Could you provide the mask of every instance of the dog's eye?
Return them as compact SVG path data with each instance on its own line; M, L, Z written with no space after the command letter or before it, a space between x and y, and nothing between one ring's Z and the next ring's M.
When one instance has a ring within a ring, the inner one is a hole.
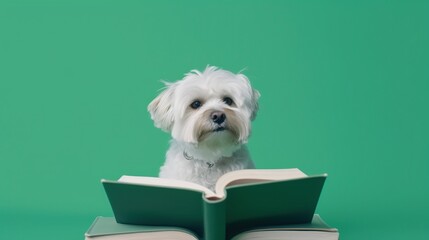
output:
M232 99L229 97L224 97L223 100L224 103L230 106L234 103Z
M201 101L197 100L196 100L192 102L190 106L191 108L196 109L200 108L202 105Z

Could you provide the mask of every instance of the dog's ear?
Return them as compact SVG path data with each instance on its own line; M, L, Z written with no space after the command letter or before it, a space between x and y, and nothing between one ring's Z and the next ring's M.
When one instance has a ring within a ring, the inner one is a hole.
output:
M247 90L247 95L249 100L246 104L250 111L250 119L253 121L256 117L259 107L258 101L260 96L260 93L255 89L253 89L248 78L243 74L239 73L238 75L237 73L237 77L243 81L247 87L248 91Z
M252 89L251 106L251 120L253 121L256 117L257 113L259 109L259 105L258 102L260 95L260 94L257 90L253 89Z
M174 102L173 98L175 89L177 85L173 83L164 82L167 88L157 96L148 106L148 110L151 115L151 117L154 122L155 126L167 132L170 132L173 126L174 122L174 117L173 106Z

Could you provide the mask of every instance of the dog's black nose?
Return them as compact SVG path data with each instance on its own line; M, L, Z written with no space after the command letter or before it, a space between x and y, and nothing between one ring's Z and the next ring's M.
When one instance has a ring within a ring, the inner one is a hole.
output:
M213 122L220 125L221 124L225 121L226 117L226 115L222 112L216 111L212 113L210 114L212 115L210 115Z

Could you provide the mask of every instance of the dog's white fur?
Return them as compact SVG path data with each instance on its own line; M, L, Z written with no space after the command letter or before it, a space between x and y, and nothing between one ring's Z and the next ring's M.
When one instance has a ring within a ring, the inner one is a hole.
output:
M202 73L194 69L181 80L174 83L166 83L166 89L149 104L148 109L156 126L172 134L171 144L166 156L166 160L160 171L160 177L189 181L214 189L214 185L219 177L228 172L241 169L255 168L245 145L251 131L251 121L257 116L259 92L252 88L248 79L242 74L235 74L209 65ZM222 120L213 121L222 115Z

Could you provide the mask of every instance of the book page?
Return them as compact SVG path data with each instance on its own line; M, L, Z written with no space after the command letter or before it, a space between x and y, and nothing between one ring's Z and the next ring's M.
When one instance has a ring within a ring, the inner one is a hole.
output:
M227 173L219 178L216 184L216 197L223 198L225 194L225 188L229 186L242 185L254 183L285 180L301 178L307 177L307 175L295 167L290 169L248 169L235 171Z
M191 182L184 181L172 179L152 177L134 176L123 175L118 181L119 182L136 184L140 184L144 185L153 186L167 187L171 188L184 189L198 191L204 193L207 198L210 198L215 196L216 194L212 191L205 187Z
M207 188L198 184L190 182L179 180L154 177L134 176L124 175L117 181L120 182L153 186L166 187L198 191L204 193L207 199L221 199L225 197L225 188L229 186L243 185L262 182L286 180L306 177L308 176L297 168L293 168L289 169L251 169L239 170L227 173L219 178L216 184L214 192Z

